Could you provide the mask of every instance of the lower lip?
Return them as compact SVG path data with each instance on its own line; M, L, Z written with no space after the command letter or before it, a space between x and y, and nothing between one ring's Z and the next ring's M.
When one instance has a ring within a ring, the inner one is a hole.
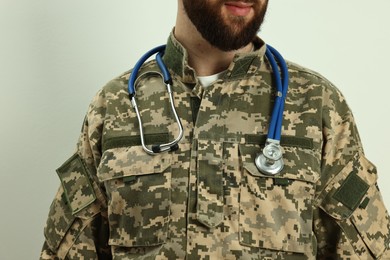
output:
M228 10L232 15L239 16L247 16L250 12L252 8L251 6L245 7L241 7L234 5L229 5L227 4L225 5Z

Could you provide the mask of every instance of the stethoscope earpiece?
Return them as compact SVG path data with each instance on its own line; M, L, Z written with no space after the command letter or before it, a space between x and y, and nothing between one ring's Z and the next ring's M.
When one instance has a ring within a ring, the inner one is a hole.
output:
M182 139L184 132L183 126L175 108L174 103L171 85L172 80L169 72L162 59L162 56L165 50L165 45L161 45L149 51L141 57L139 61L135 65L131 74L129 78L128 84L128 88L130 99L131 104L135 111L138 120L141 142L141 144L145 152L151 155L155 155L159 153L164 152L174 151L178 149L178 142ZM156 61L162 73L158 73L162 78L165 84L169 98L170 107L175 119L179 132L176 138L168 143L160 144L155 144L151 145L151 148L147 147L145 143L142 120L137 104L135 97L136 95L136 91L135 87L138 74L139 71L146 60L156 53Z

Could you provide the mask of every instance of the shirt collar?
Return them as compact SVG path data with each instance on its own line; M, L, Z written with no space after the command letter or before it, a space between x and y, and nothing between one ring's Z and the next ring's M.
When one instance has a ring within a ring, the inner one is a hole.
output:
M247 53L242 53L236 54L232 62L226 71L223 77L226 80L236 80L248 76L248 74L255 74L259 69L264 57L266 49L266 45L260 38L256 37L253 42L254 46L254 51ZM165 63L168 68L175 73L179 80L186 84L192 84L196 83L196 75L194 70L188 64L188 55L185 49L177 40L172 32L168 40L164 56L163 57Z

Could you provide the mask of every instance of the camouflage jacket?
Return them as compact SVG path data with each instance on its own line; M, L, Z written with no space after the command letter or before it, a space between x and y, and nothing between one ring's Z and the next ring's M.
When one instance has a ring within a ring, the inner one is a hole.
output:
M177 151L152 156L145 153L140 145L139 126L127 92L128 72L110 82L97 93L89 108L75 154L57 170L62 184L51 206L44 233L46 238L40 259L295 259L390 259L389 217L378 189L376 168L365 158L352 114L339 90L319 74L288 62L290 81L285 107L281 143L283 148L285 168L277 176L265 176L257 170L253 160L264 145L275 93L270 65L264 56L265 46L259 38L255 42L256 50L250 53L237 55L222 77L206 89L200 85L193 70L188 66L186 52L171 34L163 58L173 77L174 102L184 128L184 135ZM154 61L149 61L141 70L136 84L138 106L142 116L146 144L163 143L175 138L178 131L169 106L168 96Z

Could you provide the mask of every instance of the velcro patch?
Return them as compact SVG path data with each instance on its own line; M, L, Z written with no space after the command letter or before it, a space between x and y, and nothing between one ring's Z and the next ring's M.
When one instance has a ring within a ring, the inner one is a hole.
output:
M334 195L333 197L347 207L353 211L358 207L361 201L369 188L369 185L364 181L357 175L352 173L348 176L344 182Z

